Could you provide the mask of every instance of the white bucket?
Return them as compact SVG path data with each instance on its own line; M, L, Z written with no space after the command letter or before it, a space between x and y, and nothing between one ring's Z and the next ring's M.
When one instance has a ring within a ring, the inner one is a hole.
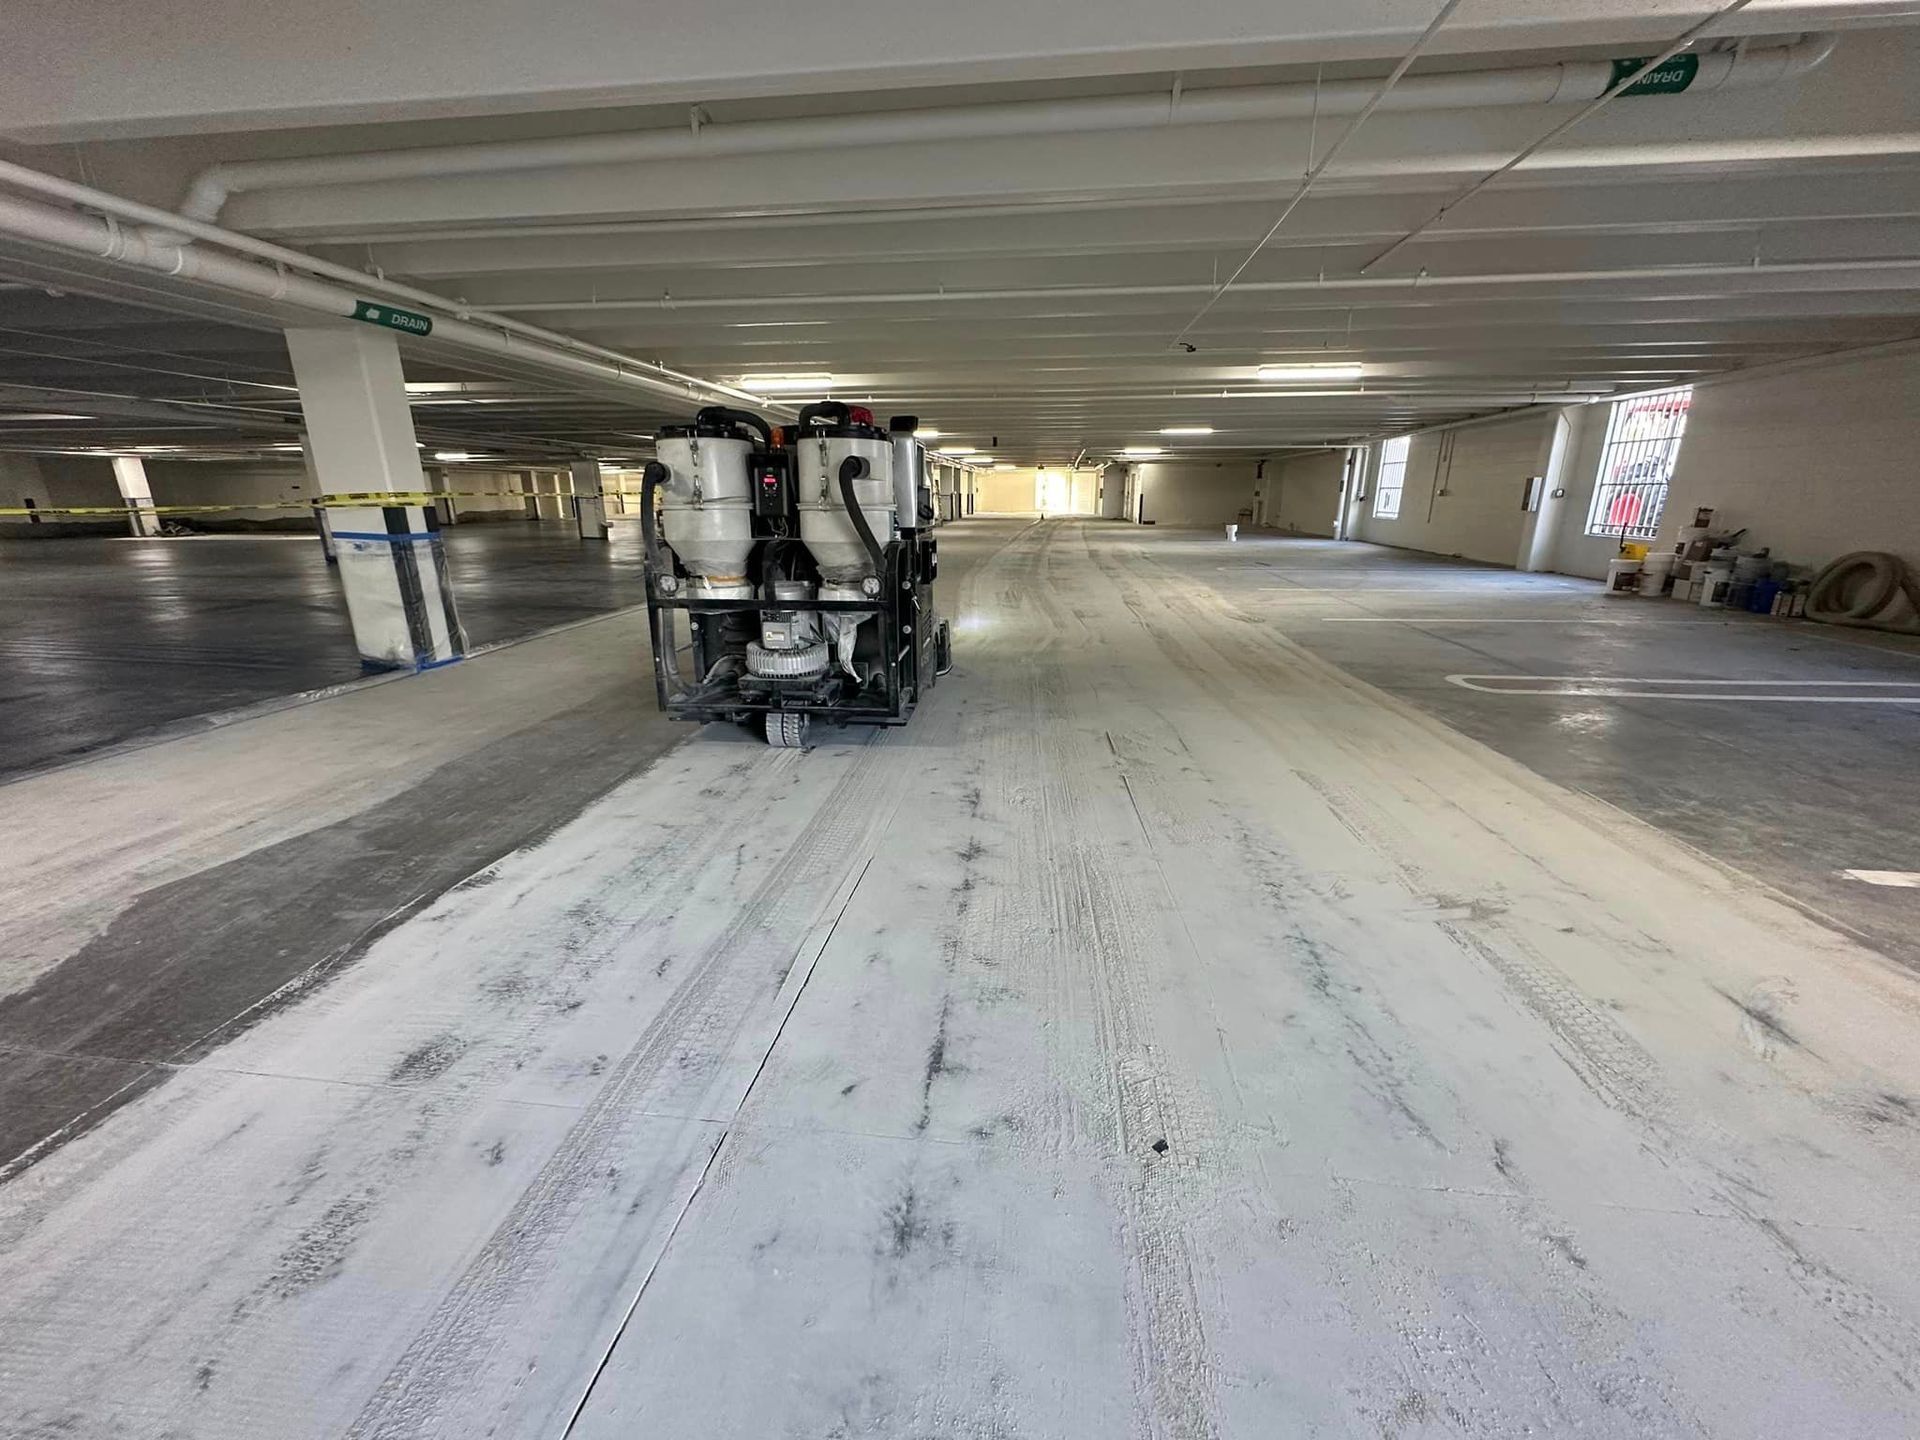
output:
M1225 527L1226 539L1230 542L1237 542L1238 524L1227 524Z
M1771 568L1770 557L1757 555L1741 555L1735 559L1733 569L1733 579L1737 582L1751 583L1765 577Z
M1637 586L1639 595L1646 597L1658 597L1663 594L1677 559L1676 555L1668 552L1649 554L1642 562Z
M1608 564L1607 591L1608 595L1626 595L1636 593L1638 577L1641 572L1642 561L1621 558L1612 560Z

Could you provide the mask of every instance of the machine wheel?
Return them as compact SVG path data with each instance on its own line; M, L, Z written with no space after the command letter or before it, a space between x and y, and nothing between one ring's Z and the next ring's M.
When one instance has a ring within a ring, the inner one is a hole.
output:
M810 716L803 713L771 712L765 715L765 737L769 745L778 748L804 748L809 727Z

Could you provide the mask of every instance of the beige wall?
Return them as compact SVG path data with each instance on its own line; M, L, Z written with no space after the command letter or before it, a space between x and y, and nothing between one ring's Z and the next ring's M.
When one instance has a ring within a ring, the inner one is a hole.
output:
M1035 475L1033 470L996 471L989 469L979 473L979 484L976 510L980 513L1033 513L1035 509Z
M1769 546L1777 558L1814 566L1856 549L1889 550L1920 563L1920 353L1911 352L1742 380L1732 380L1697 388L1662 524L1662 539L1669 544L1698 505L1714 507L1716 527L1748 529L1743 546Z
M977 511L992 513L1036 513L1043 508L1048 514L1069 515L1090 515L1096 512L1097 471L1072 472L1062 467L1023 467L1009 471L988 470L981 473ZM1043 491L1041 476L1049 477Z
M144 463L155 505L249 506L172 518L193 529L276 529L310 531L315 528L310 506L317 496L302 461L297 457L287 460L190 461L149 459Z
M447 489L454 492L453 503L458 521L518 520L528 518L523 496L524 478L519 471L485 471L456 466L447 469ZM610 474L602 476L603 491L612 489L615 477ZM542 474L542 489L551 489L553 482L551 475ZM617 502L609 501L609 514L618 515ZM636 472L631 485L638 491L638 477ZM635 499L632 513L637 515L638 507Z
M1303 535L1332 537L1340 499L1340 488L1346 453L1344 449L1289 458L1267 464L1263 485L1262 523L1269 527Z
M1513 565L1518 555L1526 520L1520 504L1528 477L1544 473L1553 435L1552 413L1529 413L1510 422L1457 428L1412 437L1399 515L1391 519L1374 515L1376 487L1370 482L1367 502L1360 510L1352 538L1491 563ZM1370 471L1377 469L1378 445L1369 460Z
M0 453L0 507L21 507L28 498L41 510L63 507L122 507L110 459ZM0 534L46 537L56 533L128 533L128 522L116 516L48 516L34 522L24 517L0 516Z
M1208 526L1235 522L1238 512L1255 506L1254 462L1236 461L1217 464L1195 463L1146 463L1136 466L1138 491L1144 505L1142 518L1164 526Z

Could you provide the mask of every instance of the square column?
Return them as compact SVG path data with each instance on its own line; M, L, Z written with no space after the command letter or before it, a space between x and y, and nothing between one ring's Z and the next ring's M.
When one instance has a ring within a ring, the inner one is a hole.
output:
M570 466L574 505L580 538L605 540L610 535L605 510L599 461L591 458L573 461Z
M131 535L147 538L158 536L160 529L143 460L137 456L115 456L112 463L118 489L128 508Z
M435 506L427 494L404 384L396 336L388 331L345 325L337 327L289 329L286 338L306 422L307 448L321 494L357 646L366 668L422 670L461 659L467 645L454 603Z
M443 527L450 527L458 523L458 514L451 491L453 486L452 473L445 466L426 469L429 492L436 497L438 519Z

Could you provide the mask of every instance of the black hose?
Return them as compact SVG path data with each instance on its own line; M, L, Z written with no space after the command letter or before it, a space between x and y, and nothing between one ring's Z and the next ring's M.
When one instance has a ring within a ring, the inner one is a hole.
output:
M877 576L885 573L884 550L874 534L857 499L854 488L856 482L869 476L870 468L868 461L862 456L849 456L841 462L838 473L842 499L854 527L873 560Z
M823 401L804 406L797 415L796 428L803 437L816 418L827 416L843 426L851 425L851 409L845 402Z
M647 462L643 469L641 528L645 558L648 570L658 576L663 568L657 533L655 499L657 488L670 479L667 467L660 461Z
M696 425L719 423L758 430L767 449L772 447L772 428L768 421L751 412L724 406L711 406L703 408L696 413L695 420Z

